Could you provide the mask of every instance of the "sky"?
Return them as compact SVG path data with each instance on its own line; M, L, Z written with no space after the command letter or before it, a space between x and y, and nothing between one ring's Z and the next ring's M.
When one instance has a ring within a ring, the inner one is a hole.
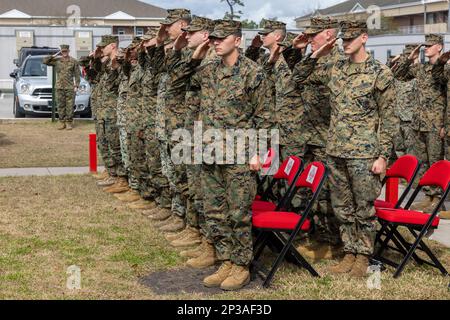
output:
M294 20L295 18L309 13L315 9L320 8L324 8L345 1L339 0L243 0L245 7L238 7L243 13L241 19L248 19L259 23L262 18L271 18L275 17L287 23L289 28L294 28L295 24ZM190 9L193 14L200 15L215 19L223 18L225 12L229 10L227 3L219 0L140 0L166 9L175 8L185 8Z

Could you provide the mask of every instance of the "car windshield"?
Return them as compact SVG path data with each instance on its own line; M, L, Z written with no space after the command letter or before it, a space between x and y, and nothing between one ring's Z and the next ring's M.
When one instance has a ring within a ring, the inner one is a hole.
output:
M23 76L42 77L46 77L47 75L47 65L43 64L42 62L42 58L37 59L33 58L26 61L25 65L23 69Z

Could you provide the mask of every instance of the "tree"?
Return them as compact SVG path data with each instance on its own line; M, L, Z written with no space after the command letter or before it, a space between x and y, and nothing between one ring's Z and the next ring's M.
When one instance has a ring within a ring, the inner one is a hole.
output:
M258 23L254 22L256 21L246 19L246 20L241 21L242 27L242 28L247 29L257 29L259 27Z
M244 5L243 0L220 0L220 2L226 2L228 5L230 9L230 11L226 13L224 18L227 19L233 20L235 19L239 19L243 12L239 10L236 11L235 7L238 6L244 7Z

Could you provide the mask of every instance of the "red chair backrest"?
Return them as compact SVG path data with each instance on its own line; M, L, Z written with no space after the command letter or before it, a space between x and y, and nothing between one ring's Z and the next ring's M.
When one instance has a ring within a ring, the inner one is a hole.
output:
M314 194L319 186L326 172L326 166L320 162L313 162L307 166L301 174L296 183L296 187L303 188L307 188L311 189Z
M292 184L297 175L297 174L301 167L301 159L295 156L290 156L283 162L278 170L274 176L275 179L284 179L288 181L288 184Z
M401 178L405 179L408 183L412 180L418 168L419 164L419 160L415 157L411 155L406 155L401 157L388 169L386 173L386 177L391 178Z
M420 180L419 185L420 187L427 186L439 186L442 190L446 190L447 187L450 182L450 161L444 160L434 163L429 169Z

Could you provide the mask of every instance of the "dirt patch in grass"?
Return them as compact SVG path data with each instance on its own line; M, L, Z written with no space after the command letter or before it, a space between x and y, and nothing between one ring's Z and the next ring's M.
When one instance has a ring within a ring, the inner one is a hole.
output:
M137 211L130 210L112 196L101 191L90 176L77 176L0 178L0 299L253 299L450 299L450 293L448 289L449 279L444 277L434 268L409 263L400 279L393 279L391 267L381 274L381 290L368 288L366 279L352 279L347 276L333 276L326 273L327 267L337 262L329 261L312 264L322 277L314 278L306 271L284 262L275 277L270 289L262 289L260 279L238 292L225 292L215 289L211 291L202 287L201 282L204 276L213 273L214 268L198 271L186 268L184 259L180 257L177 251L169 246L160 232L154 228L151 222ZM81 269L81 290L69 290L66 285L68 279L67 268L74 264ZM450 251L434 242L428 243L446 267L450 269ZM265 252L264 259L266 268L275 257L269 252Z
M57 130L58 123L38 120L39 121L3 122L0 123L0 168L48 167L89 166L89 133L95 133L94 122L75 121L75 128L71 131L66 130L62 131Z

